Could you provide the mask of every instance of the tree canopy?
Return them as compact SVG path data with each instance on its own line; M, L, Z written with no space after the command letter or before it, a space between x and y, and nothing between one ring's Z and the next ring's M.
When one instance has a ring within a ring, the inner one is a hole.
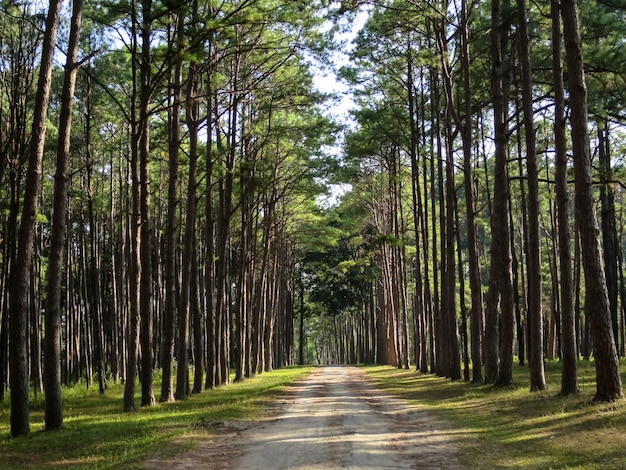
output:
M236 381L296 362L391 364L451 378L510 385L514 361L529 366L532 390L541 390L544 360L564 360L564 394L577 392L575 362L580 357L596 359L598 401L623 397L618 358L626 355L626 290L624 286L624 101L624 8L611 2L559 2L549 7L518 0L333 2L288 0L85 2L64 6L58 40L53 36L55 7L19 1L0 2L0 401L11 391L13 435L28 434L28 393L81 381L105 394L109 380L126 383L125 410L133 411L135 385L141 386L141 406L154 405L153 376L161 370L161 401L180 399L229 382L231 367ZM347 85L354 104L342 120L328 110L338 93L313 86L320 70ZM50 429L62 426L62 402L58 392L45 397L53 405ZM333 64L341 54L348 63Z

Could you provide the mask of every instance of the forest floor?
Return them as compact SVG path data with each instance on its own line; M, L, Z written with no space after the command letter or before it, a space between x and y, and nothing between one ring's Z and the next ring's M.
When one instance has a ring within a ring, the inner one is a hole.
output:
M194 440L190 449L175 455L158 455L144 462L143 469L148 470L179 469L309 469L313 470L342 468L357 469L464 469L458 460L455 441L459 437L451 425L424 411L418 410L407 402L390 396L379 390L361 369L354 367L317 367L304 379L287 388L267 418L258 422L238 421L219 423L219 431L212 436Z

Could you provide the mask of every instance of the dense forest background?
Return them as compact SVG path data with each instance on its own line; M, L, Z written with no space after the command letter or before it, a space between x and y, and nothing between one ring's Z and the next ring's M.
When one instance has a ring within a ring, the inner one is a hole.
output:
M135 410L135 386L140 383L142 406L186 397L228 383L233 368L236 380L294 363L379 363L499 385L511 383L513 361L528 365L532 391L545 388L544 360L563 361L563 394L576 393L576 362L579 357L596 360L598 400L622 397L618 357L626 355L626 285L624 281L624 155L626 79L626 11L620 2L598 1L528 4L523 0L334 2L289 0L92 2L52 0L49 6L17 0L0 3L0 401L10 392L12 435L28 434L28 394L46 393L46 429L63 425L61 385L82 382L105 393L108 381L125 382L124 409ZM350 120L337 120L328 111L339 98L315 88L313 75L332 68L334 57L343 50L350 63L336 71L355 97ZM350 45L337 40L361 14L368 18Z

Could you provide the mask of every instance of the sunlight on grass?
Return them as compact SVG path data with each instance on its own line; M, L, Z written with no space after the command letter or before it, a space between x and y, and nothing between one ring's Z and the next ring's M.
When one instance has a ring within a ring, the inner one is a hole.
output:
M447 379L388 367L365 367L380 389L410 401L418 408L438 415L452 423L460 433L461 458L468 467L474 469L516 468L533 469L563 468L592 470L626 468L626 400L609 403L592 403L595 392L595 371L593 362L582 360L579 364L580 395L568 397L559 397L561 365L556 361L546 363L547 391L529 393L529 374L527 368L516 365L514 379L516 385L502 388L451 381Z
M301 367L289 367L258 376L240 383L233 384L191 396L187 400L170 403L162 403L130 413L123 413L123 384L112 384L103 396L94 389L86 390L84 384L63 389L64 405L64 429L53 432L44 432L44 403L43 396L34 397L31 403L31 435L27 438L10 438L9 412L10 400L0 403L0 469L42 469L46 468L101 469L136 468L138 462L159 450L167 449L172 454L187 449L195 439L208 438L214 425L222 421L254 420L268 413L270 405L286 386L307 374L312 369ZM160 390L160 383L154 383L155 394ZM140 386L138 386L136 402L139 403ZM188 444L179 441L184 435Z
M593 362L580 361L579 368L581 393L571 397L560 397L560 364L552 361L546 364L548 391L529 393L528 368L516 366L514 386L503 388L472 384L388 367L364 367L369 375L384 392L409 400L419 409L437 414L455 425L449 432L460 446L462 461L471 469L563 469L596 470L626 468L626 400L609 403L593 403L595 372ZM156 452L172 455L185 450L216 432L220 422L257 419L267 414L283 388L308 373L311 369L292 367L261 375L252 379L195 395L184 401L162 403L130 413L122 413L123 384L112 385L103 396L80 385L64 389L65 428L56 432L44 432L43 396L33 397L31 412L31 437L14 439L9 437L9 399L0 404L0 469L70 468L75 469L137 469L137 463ZM161 390L156 382L153 390Z

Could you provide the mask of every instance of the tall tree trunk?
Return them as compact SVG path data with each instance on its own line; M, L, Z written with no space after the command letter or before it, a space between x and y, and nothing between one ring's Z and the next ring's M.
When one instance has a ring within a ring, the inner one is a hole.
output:
M118 215L119 209L117 205L117 201L120 195L116 194L116 187L115 154L112 150L109 162L111 170L109 177L109 194L110 198L109 213L109 217L111 244L111 260L109 273L111 281L110 303L109 307L111 318L111 338L112 342L111 347L111 371L114 384L124 380L123 370L124 366L124 356L121 338L122 338L120 321L123 317L123 311L122 302L120 302L121 286L119 273L120 269L120 251L119 247L121 241L120 232L117 227L118 223Z
M152 258L152 226L150 210L150 140L149 109L152 89L151 70L151 43L152 0L142 0L141 47L140 73L141 85L140 89L139 145L140 199L140 226L141 236L140 255L141 269L140 292L140 310L141 324L140 333L141 355L141 385L142 391L141 406L152 406L155 402L152 386L153 362L153 281Z
M527 274L529 270L529 247L528 236L529 232L528 223L528 200L526 192L526 181L522 176L524 172L523 158L524 154L521 132L516 132L517 158L519 172L520 176L519 181L519 206L521 210L521 224L514 223L513 209L510 210L510 228L512 235L511 244L513 279L513 289L515 305L519 365L525 365L527 350L532 347L533 338L527 333L529 293L527 286ZM519 256L516 251L514 230L517 224L520 233L520 239ZM515 117L517 129L522 129L521 113L517 112ZM515 109L520 109L519 99L516 95L515 104ZM514 207L510 190L509 195L509 207ZM520 289L524 295L520 299Z
M503 21L500 0L492 0L492 32L491 36L492 58L492 90L494 114L495 140L495 159L493 205L491 220L492 241L490 275L486 314L486 360L485 380L500 385L512 384L514 305L512 282L512 274L509 217L509 188L507 166L507 143L508 137L507 112L508 93L507 89L509 82L508 71L503 59L503 44L507 44L505 37L508 33L508 19ZM498 303L500 312L498 316Z
M249 145L245 141L242 145L242 158L240 174L240 186L241 190L240 203L241 226L240 237L239 264L237 278L236 309L235 307L236 320L235 377L236 382L242 381L246 375L246 370L250 371L249 362L251 358L246 354L249 347L250 337L249 333L251 317L250 302L253 287L250 281L254 260L254 256L252 252L253 221L252 194L253 187L252 183L254 163L250 155Z
M99 253L96 246L98 233L93 204L93 174L94 162L92 157L91 140L91 134L93 110L91 99L91 77L87 73L86 82L85 128L86 176L87 208L88 214L89 232L89 252L88 256L89 262L87 279L89 279L87 289L87 297L89 305L89 309L93 323L94 357L98 379L99 391L102 395L106 389L106 373L104 343L104 335L102 315L101 285L98 259Z
M206 107L207 136L205 177L206 183L205 205L204 209L205 215L206 230L205 241L206 245L205 266L205 283L204 287L206 298L206 335L207 347L205 388L210 389L218 385L217 374L217 327L215 293L216 281L215 264L215 237L213 198L213 145L214 116L217 116L217 106L214 102L214 92L211 85L212 61L213 48L209 42L208 59L209 63L206 81L206 94L207 98Z
M423 281L424 289L424 328L423 355L424 363L421 370L426 373L430 367L431 372L434 372L434 345L433 322L433 296L431 287L429 263L431 256L429 233L429 209L428 205L429 193L429 182L432 182L434 178L434 163L433 159L423 158L422 166L423 180L423 189L418 189L418 202L421 198L420 192L423 192L425 201L421 221L421 237L423 248L423 254L424 266L423 273L424 277ZM428 142L425 129L426 125L425 118L426 109L424 92L420 96L420 105L419 107L422 111L420 133L422 146L426 148ZM424 75L423 70L420 74L421 85L424 85ZM432 208L434 203L434 198L430 198ZM435 252L432 253L434 258Z
M0 166L0 180L6 184L6 197L7 213L3 219L2 268L0 307L0 401L5 399L5 394L9 380L9 312L11 305L10 295L12 290L11 281L15 265L18 224L24 167L30 148L28 132L31 126L32 98L33 83L39 69L34 65L40 52L40 31L33 23L26 3L16 7L15 16L10 18L21 28L15 37L17 44L15 49L21 60L13 62L3 73L1 81L6 94L0 109L7 112L8 118L3 124L0 138L3 142L3 156L5 163ZM5 170L8 175L4 178Z
M433 66L431 73L431 84L434 96L431 102L434 129L431 133L431 154L436 155L435 159L431 159L431 193L433 266L445 266L445 219L443 215L445 211L443 156L442 147L440 114L441 104L441 94L438 74ZM433 269L433 280L434 292L432 305L433 311L432 315L433 345L433 363L432 372L442 375L442 365L445 361L443 355L445 350L441 336L442 321L441 316L442 311L441 304L444 294L441 289L443 285L443 275L439 275L438 269ZM437 202L439 206L439 212L437 212ZM440 225L437 231L437 224Z
M575 204L576 222L580 231L583 269L585 273L586 293L586 303L593 326L593 336L596 371L596 391L595 400L606 401L622 397L623 393L619 362L611 325L610 308L598 236L598 229L594 202L591 161L588 130L587 91L583 63L578 14L575 0L561 0L561 13L563 21L565 46L568 70L568 78L570 102L575 183Z
M238 147L236 143L237 133L237 121L239 101L237 90L233 90L229 112L229 118L228 141L229 149L224 158L222 174L218 185L219 198L216 253L217 258L216 265L216 321L217 381L218 385L227 384L229 380L230 326L230 312L229 253L230 227L232 215L232 204L235 154ZM236 72L233 82L237 84L237 74Z
M140 66L137 43L137 8L134 0L131 1L131 37L132 65L131 126L130 152L131 156L129 167L131 186L129 199L132 213L127 215L127 248L129 271L128 285L129 297L129 319L127 343L128 347L128 357L125 388L124 393L124 412L136 411L136 406L134 400L139 350L140 324L140 291L141 271L140 248L141 241L140 220L140 188L138 171L139 167L138 141L139 137L137 114L137 70Z
M46 120L52 80L52 62L59 23L62 0L50 0L42 49L42 54L35 103L31 142L21 220L18 235L18 248L14 272L11 279L10 314L9 324L11 341L9 355L11 399L11 436L27 436L30 431L28 393L29 389L28 376L28 300L30 267L33 254L36 218L46 132Z
M529 218L528 233L529 256L528 261L528 309L527 316L529 323L529 334L532 339L529 352L530 386L531 391L540 391L546 389L544 366L543 335L543 323L541 281L542 281L540 251L538 169L535 139L532 88L532 71L530 63L530 52L526 4L525 0L517 0L520 58L522 69L522 96L524 116L528 189L528 214Z
M176 394L176 399L184 399L190 394L189 383L188 357L189 345L189 323L191 308L191 303L193 296L191 291L192 277L196 274L192 273L193 259L196 255L195 250L197 205L196 200L198 145L198 132L199 112L197 100L197 78L194 70L196 65L192 64L189 75L188 84L186 110L186 118L190 141L186 214L183 247L182 278L178 330L178 364Z
M406 42L408 47L407 60L407 87L410 133L410 146L409 151L411 162L411 178L412 212L416 246L420 247L420 235L424 233L423 226L423 207L419 182L419 171L418 154L419 138L418 117L415 109L416 101L414 89L413 54L410 39ZM418 249L415 254L414 272L415 282L414 319L414 341L415 361L417 370L427 371L426 336L425 321L424 285L422 273L422 252Z
M474 195L472 155L472 109L470 73L469 16L467 0L462 0L461 39L461 59L463 75L464 97L464 109L465 119L462 130L464 183L466 206L468 249L469 279L471 294L471 351L473 368L472 369L472 383L479 383L483 382L482 365L482 340L484 324L483 296L482 288L480 258L479 254Z
M176 56L171 94L171 103L168 129L169 133L168 148L168 154L169 158L167 219L165 233L165 308L163 322L162 355L162 378L160 402L169 402L174 400L173 372L174 368L175 326L178 308L177 303L177 287L179 275L176 265L178 238L177 234L179 201L178 197L179 175L180 122L183 54L179 51L183 48L184 30L184 14L182 8L177 11L176 48L179 52Z
M424 191L425 197L430 199L430 210L432 223L429 223L428 210L424 211L424 236L422 237L424 244L424 260L431 260L433 266L437 266L438 261L436 227L436 197L434 197L434 189L436 172L435 169L435 159L432 158L428 159L424 158L424 173L426 176L426 161L430 160L429 173L429 178L424 177ZM436 345L435 332L436 328L435 311L439 299L438 288L438 269L433 269L433 280L432 285L434 287L431 291L430 270L427 266L424 270L424 283L426 287L425 298L429 344L430 368L431 373L436 373ZM430 113L434 114L438 108L438 92L435 86L435 99L431 101ZM429 135L428 145L430 154L434 156L434 133L430 132ZM428 67L430 84L433 83L435 74L433 68ZM432 254L429 248L429 225L432 225ZM426 139L425 124L425 117L422 120L422 138ZM422 93L422 109L426 109L425 98ZM422 87L426 84L422 81Z
M192 213L188 215L193 224L193 230L191 244L191 263L190 293L189 297L191 313L193 319L194 347L194 378L193 393L201 393L204 389L203 379L204 371L204 333L202 311L199 302L199 267L197 243L197 229L194 221L197 217L198 211L196 199L197 175L199 128L201 120L200 113L200 101L201 91L200 82L201 78L198 63L194 59L189 67L189 71L186 108L186 118L190 141L189 156L189 184L193 182L194 188L189 187L188 198L193 198L193 204L188 200L188 210ZM197 28L198 18L198 0L193 0L192 5L192 24Z
M64 249L66 241L65 233L67 210L67 199L69 158L73 100L78 67L76 63L77 57L82 14L82 0L74 0L71 23L67 57L65 66L59 125L59 137L57 145L57 155L54 188L54 205L47 280L44 365L45 395L45 430L61 429L63 423L63 410L61 390L61 291L63 272Z

